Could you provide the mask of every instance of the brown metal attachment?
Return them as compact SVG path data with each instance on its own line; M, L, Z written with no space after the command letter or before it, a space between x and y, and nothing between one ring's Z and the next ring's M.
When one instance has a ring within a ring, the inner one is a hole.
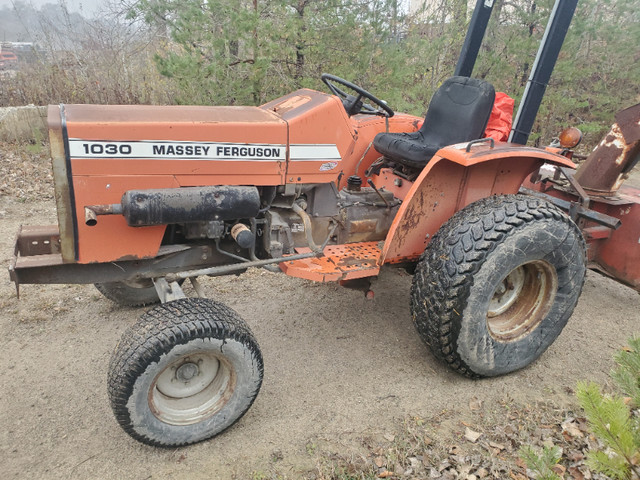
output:
M60 235L58 226L54 225L46 226L20 226L16 239L14 249L14 254L9 266L9 272L10 278L15 284L17 297L20 298L20 278L16 272L16 264L19 256L44 258L46 263L51 261L52 256L53 257L62 261Z
M593 195L610 196L616 193L627 176L640 159L640 103L619 112L615 117L616 122L612 126L610 131L579 168L574 176L578 183L587 191Z
M575 202L556 197L550 194L557 194L558 190L551 190L547 193L536 191L525 187L521 187L519 193L538 197L548 201L565 211L571 216L574 221L583 220L589 221L613 230L617 230L622 224L619 218L596 211L580 205Z
M60 254L60 236L57 224L47 226L22 226L16 241L16 250L23 256L28 256L54 254Z

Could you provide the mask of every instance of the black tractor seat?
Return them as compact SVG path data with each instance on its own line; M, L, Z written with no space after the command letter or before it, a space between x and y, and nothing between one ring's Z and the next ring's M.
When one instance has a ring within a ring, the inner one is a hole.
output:
M388 159L409 167L423 168L438 150L445 146L481 138L484 132L491 113L495 97L494 87L485 80L456 76L447 79L435 93L431 99L423 125L418 131L407 133L381 133L375 136L373 144L375 149Z

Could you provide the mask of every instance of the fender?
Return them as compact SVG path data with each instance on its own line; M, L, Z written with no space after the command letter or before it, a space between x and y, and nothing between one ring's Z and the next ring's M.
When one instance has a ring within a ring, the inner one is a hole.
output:
M473 145L466 142L446 147L438 151L413 184L402 204L385 240L379 263L398 263L417 260L435 233L454 213L475 201L493 195L517 193L524 180L546 162L575 168L575 163L556 153L558 149L543 150L509 143L498 143L489 145L485 143Z

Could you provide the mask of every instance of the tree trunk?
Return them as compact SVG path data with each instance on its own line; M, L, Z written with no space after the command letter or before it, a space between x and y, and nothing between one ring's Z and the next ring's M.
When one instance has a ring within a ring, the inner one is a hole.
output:
M305 43L304 36L306 32L306 26L304 19L305 10L309 0L299 0L296 8L300 23L300 27L297 33L296 52L296 56L294 78L297 87L301 87L302 81L304 77L305 55L304 51L306 46Z

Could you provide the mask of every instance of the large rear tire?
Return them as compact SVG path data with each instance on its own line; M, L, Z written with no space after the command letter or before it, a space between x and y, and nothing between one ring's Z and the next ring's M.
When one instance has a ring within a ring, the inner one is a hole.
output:
M155 307L143 315L140 320L125 332L111 359L108 377L108 392L114 414L121 427L134 438L146 444L165 447L181 446L201 441L217 435L240 419L253 403L260 389L263 376L263 363L260 350L248 326L232 309L212 300L197 298L184 298Z
M483 199L464 208L443 225L427 247L418 264L411 289L411 307L413 319L418 332L435 356L460 373L471 377L494 376L508 373L527 366L541 355L559 335L572 313L580 295L585 277L585 243L581 233L573 221L553 205L543 200L522 195L503 195Z

